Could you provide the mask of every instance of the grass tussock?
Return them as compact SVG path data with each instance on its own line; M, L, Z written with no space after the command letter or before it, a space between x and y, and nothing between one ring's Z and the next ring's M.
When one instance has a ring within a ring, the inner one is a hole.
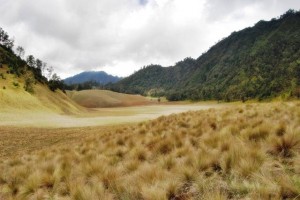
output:
M150 200L235 199L300 199L300 108L298 102L281 103L249 104L225 108L191 112L161 117L155 120L134 125L126 125L115 128L92 128L93 134L86 136L81 140L70 140L68 145L52 145L46 148L14 157L8 154L5 160L0 161L0 199L114 199L127 200L131 199Z

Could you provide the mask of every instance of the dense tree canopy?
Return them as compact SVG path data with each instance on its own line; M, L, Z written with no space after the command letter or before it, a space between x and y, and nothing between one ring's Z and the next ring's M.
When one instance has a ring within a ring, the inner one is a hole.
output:
M5 48L11 50L12 50L13 46L14 46L14 42L13 39L10 39L8 34L1 28L0 29L0 45L1 45Z

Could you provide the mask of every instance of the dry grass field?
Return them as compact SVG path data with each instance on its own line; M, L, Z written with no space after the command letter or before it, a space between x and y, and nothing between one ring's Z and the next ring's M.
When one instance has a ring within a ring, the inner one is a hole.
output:
M110 130L114 127L108 127L102 126L97 128L93 127L62 128L41 128L21 127L17 127L5 126L7 127L0 126L0 158L4 159L19 155L22 155L43 149L46 149L53 146L54 147L62 146L72 144L82 140L86 137L104 131Z
M0 134L1 148L1 154L6 157L0 161L0 199L117 199L127 200L131 199L152 200L225 199L300 199L300 102L290 102L282 103L275 103L246 104L216 109L193 111L161 117L150 121L113 127L100 127L61 129L11 129L7 126L4 133ZM27 137L23 136L28 132L33 134Z
M134 106L141 105L145 105L154 104L158 102L156 101L151 101L148 99L140 95L134 95L124 94L106 90L83 90L81 91L67 91L68 96L75 102L84 107L91 108L115 107Z

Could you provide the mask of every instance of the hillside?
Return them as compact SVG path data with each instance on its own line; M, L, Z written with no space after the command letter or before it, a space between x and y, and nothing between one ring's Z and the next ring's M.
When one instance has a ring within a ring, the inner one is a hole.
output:
M166 96L170 100L180 100L184 99L201 100L217 99L229 101L234 100L259 99L263 99L281 96L285 98L292 96L300 96L300 13L290 10L275 20L267 21L260 21L253 26L237 32L233 32L230 36L220 41L197 59L187 58L170 67L163 67L159 65L152 65L145 67L134 74L122 80L115 84L109 84L106 88L120 92L159 96Z
M77 113L86 110L72 101L60 89L62 85L59 77L55 74L48 80L42 73L42 66L46 66L46 64L40 60L35 58L31 55L27 56L26 60L22 58L25 54L23 47L17 47L14 53L13 48L14 44L12 39L10 39L7 33L0 27L0 106L0 113L6 113L4 114L13 113L16 117L19 115L24 115L19 112L27 112L28 116L34 112L64 114Z
M25 82L25 76L20 76L18 77L14 74L6 73L9 71L7 66L3 65L0 69L0 106L0 112L11 113L16 113L20 111L24 111L33 112L37 111L40 112L50 112L54 113L67 114L76 113L86 110L75 103L68 97L62 91L58 90L54 92L49 89L47 85L39 82L32 85L34 92L29 92L24 90ZM30 72L27 72L26 77L33 76Z
M155 102L152 102L146 98L142 96L138 95L133 95L123 94L105 90L83 90L81 91L67 91L68 96L75 102L80 105L84 107L92 108L111 107L131 106L142 105L152 104Z
M122 79L118 77L110 75L103 71L86 71L65 79L64 78L64 83L68 84L68 85L85 83L86 82L95 82L99 84L115 83L116 82Z

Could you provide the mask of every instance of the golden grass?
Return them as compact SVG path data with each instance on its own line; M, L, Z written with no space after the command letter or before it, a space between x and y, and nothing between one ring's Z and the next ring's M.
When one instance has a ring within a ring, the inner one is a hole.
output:
M105 127L103 126L100 128L91 127L77 128L41 128L19 127L13 127L5 126L7 127L0 126L0 158L3 157L5 158L34 151L45 149L54 146L56 147L71 144L77 141L81 141L88 136L99 133L99 129L104 132L105 132L114 128L109 126Z
M32 148L33 152L25 153L15 157L11 154L7 154L8 158L0 161L0 199L137 199L146 200L223 199L300 199L300 102L294 102L280 103L248 104L225 108L190 112L168 116L163 116L158 119L133 125L127 125L107 128L97 127L84 130L73 139L66 139L59 145L44 142L44 148ZM61 129L56 129L66 137L71 133L71 129L65 132ZM8 149L13 143L1 146ZM55 133L49 133L49 137Z
M4 67L0 69L0 74L3 74L0 77L0 113L11 112L26 111L33 112L37 111L42 112L62 114L75 114L80 113L85 111L86 109L78 105L74 102L61 91L52 92L47 86L40 83L36 83L33 85L34 93L29 93L24 90L24 77L18 77L13 74L7 74L8 67L5 64ZM3 79L2 77L6 77Z
M157 104L158 102L147 98L140 95L134 95L124 94L106 90L84 90L80 91L67 91L68 96L75 102L80 105L89 108L95 108L112 107L116 107L133 106L142 105Z

